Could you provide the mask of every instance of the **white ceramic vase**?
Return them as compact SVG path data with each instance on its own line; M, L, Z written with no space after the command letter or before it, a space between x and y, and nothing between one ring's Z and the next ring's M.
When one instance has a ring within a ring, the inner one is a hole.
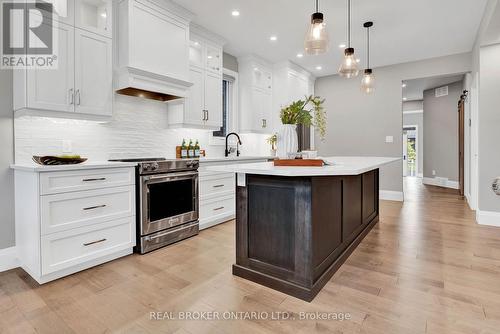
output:
M285 159L289 158L289 153L297 153L298 149L298 136L296 130L297 126L292 124L282 124L278 134L277 149L277 154L280 159Z

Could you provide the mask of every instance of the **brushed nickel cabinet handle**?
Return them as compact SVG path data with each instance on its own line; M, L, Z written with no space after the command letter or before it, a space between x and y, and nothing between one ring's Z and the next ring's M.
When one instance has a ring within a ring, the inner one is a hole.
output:
M75 95L75 101L76 105L80 105L81 103L81 98L80 89L77 89Z
M91 182L100 181L104 181L107 179L103 177L104 178L97 178L83 179L82 182Z
M219 211L224 209L225 208L223 205L222 207L214 208L213 211Z
M82 245L86 247L88 246L100 243L107 241L107 239L105 238L103 239L102 239L95 241L87 243L85 243Z
M99 206L94 206L81 209L84 211L96 210L94 209L104 208L108 206L106 205L97 205Z
M225 186L222 184L220 185L214 185L213 188L220 188Z
M70 90L69 88L69 95L70 105L73 105L74 103L74 91L72 87Z

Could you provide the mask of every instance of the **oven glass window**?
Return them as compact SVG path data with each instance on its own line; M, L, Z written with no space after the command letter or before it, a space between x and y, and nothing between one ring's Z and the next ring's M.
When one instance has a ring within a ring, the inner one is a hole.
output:
M148 185L150 193L149 206L151 222L191 212L195 210L193 201L194 191L194 187L192 178L187 180L183 180L152 184Z

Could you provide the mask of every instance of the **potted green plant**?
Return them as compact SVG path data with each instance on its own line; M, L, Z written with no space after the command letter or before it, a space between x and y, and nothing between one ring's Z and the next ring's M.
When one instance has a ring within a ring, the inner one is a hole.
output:
M319 133L321 140L324 140L326 133L326 113L323 106L324 100L319 97L310 95L303 100L296 101L287 106L282 108L280 114L282 125L277 139L278 155L281 158L286 158L292 154L297 153L298 149L297 125L301 124L305 126L314 126L316 131Z
M267 143L271 145L271 156L276 156L278 136L277 134L274 134L267 139Z

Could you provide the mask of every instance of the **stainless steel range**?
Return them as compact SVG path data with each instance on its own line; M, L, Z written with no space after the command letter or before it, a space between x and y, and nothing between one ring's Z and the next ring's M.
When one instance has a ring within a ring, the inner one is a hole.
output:
M137 179L137 241L136 252L143 254L195 235L199 233L198 174L199 161L195 160L138 159L123 159L119 161L138 162L136 175Z

